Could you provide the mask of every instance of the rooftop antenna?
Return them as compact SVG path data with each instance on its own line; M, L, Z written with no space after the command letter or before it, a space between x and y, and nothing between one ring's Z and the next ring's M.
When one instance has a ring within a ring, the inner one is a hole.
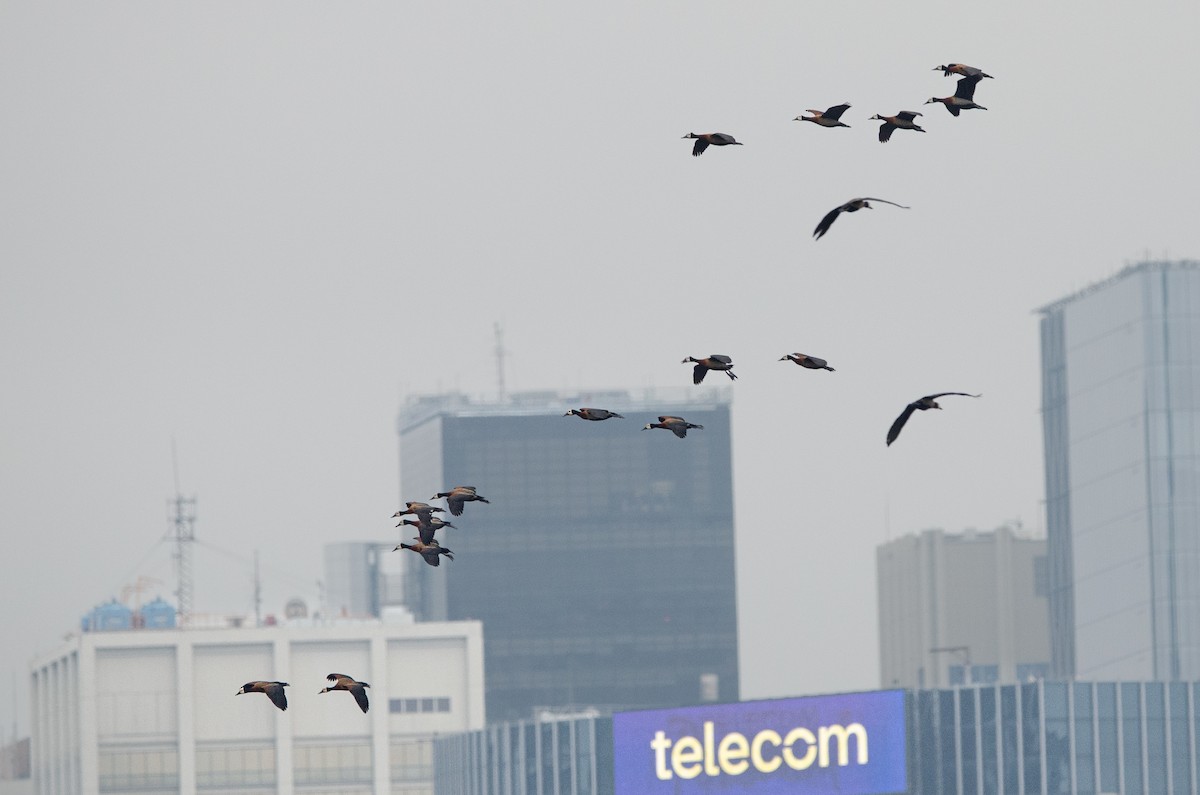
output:
M505 372L504 362L507 352L503 343L503 330L500 322L494 322L494 333L495 345L493 353L496 359L498 401L503 403L506 397Z
M175 439L172 437L172 457L175 491L175 498L168 500L168 510L172 512L169 517L172 527L168 534L175 542L175 550L173 557L175 564L177 588L176 592L178 623L180 627L188 627L192 614L192 543L195 539L194 532L196 505L196 497L184 498L180 492L178 465Z

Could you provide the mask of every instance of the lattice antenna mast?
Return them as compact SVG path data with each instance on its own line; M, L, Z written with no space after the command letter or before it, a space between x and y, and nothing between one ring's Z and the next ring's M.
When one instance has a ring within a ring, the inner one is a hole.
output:
M174 499L168 500L169 520L172 526L169 536L175 543L174 558L177 587L176 591L178 624L181 628L189 625L192 614L193 579L192 574L192 544L195 540L194 529L196 509L196 497L184 498L180 492L177 458L174 439L172 443L173 468L176 493Z
M496 361L498 398L501 403L506 399L505 367L505 359L507 352L503 343L503 330L500 322L494 323L494 337L495 341L494 354Z

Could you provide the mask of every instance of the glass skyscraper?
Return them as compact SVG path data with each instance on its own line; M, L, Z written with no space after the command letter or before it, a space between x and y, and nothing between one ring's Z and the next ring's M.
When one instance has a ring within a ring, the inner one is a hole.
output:
M431 495L457 485L473 485L491 504L467 503L462 517L443 515L457 527L439 532L439 541L456 555L435 569L407 551L407 603L421 621L470 617L484 621L488 720L528 719L538 708L593 707L604 710L738 699L738 676L730 426L727 391L706 387L633 396L623 391L574 395L545 392L514 394L503 402L479 403L454 394L412 399L400 412L401 499L433 502ZM681 439L664 429L640 430L667 413L704 426ZM562 415L581 406L608 408L625 416L596 423Z
M1200 680L1200 425L1200 262L1147 262L1126 268L1115 276L1041 309L1043 401L1053 674L1060 677L1120 680Z

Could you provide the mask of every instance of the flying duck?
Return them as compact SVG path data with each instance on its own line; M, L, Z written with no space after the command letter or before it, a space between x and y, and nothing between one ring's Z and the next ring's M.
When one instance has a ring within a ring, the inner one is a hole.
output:
M800 353L793 353L783 356L779 361L789 360L802 367L809 369L824 369L832 372L835 369L829 366L826 360Z
M625 418L621 415L604 409L592 408L582 408L578 409L571 409L562 416L577 416L584 420L595 421L600 421L612 418Z
M428 544L434 542L435 532L445 527L456 528L452 523L443 521L438 518L434 517L427 521L420 521L404 520L396 526L409 525L415 527L419 534L419 540L424 543Z
M686 358L680 363L687 363L692 362L696 363L693 372L693 384L701 384L709 370L724 371L731 380L736 380L737 376L732 371L733 364L730 356L714 354L702 359L691 357Z
M957 82L955 95L943 98L931 97L925 104L941 102L953 116L957 117L963 109L978 109L987 110L987 108L974 102L973 97L976 85L981 81L979 76L960 78Z
M450 512L455 516L462 515L465 502L474 501L489 503L489 501L476 493L476 486L456 486L452 490L436 494L433 498L446 498Z
M991 78L994 77L985 73L980 69L963 64L952 63L950 64L940 65L932 69L935 71L942 71L944 76L949 77L952 73L966 77Z
M397 518L409 514L415 515L423 522L429 522L434 512L444 512L445 508L435 507L423 502L406 502L406 509L395 513L392 518Z
M905 424L915 410L941 409L942 407L935 400L940 397L956 395L978 398L981 394L975 394L952 392L946 392L924 396L915 401L909 403L904 410L896 419L890 428L887 435L887 445L889 446L896 440Z
M682 137L685 139L696 139L692 152L693 156L698 156L702 154L709 145L717 146L734 145L743 145L736 141L733 136L723 133L710 133L700 134L690 133Z
M847 102L842 104L833 106L823 112L815 109L806 109L805 112L815 114L811 117L803 116L798 116L793 120L808 121L824 127L851 127L839 120L841 116L847 109L851 107Z
M883 121L879 131L879 142L887 142L896 129L905 129L926 132L914 122L915 117L923 115L921 112L901 111L894 116L872 115L871 120L878 119Z
M440 560L439 556L443 555L453 561L453 552L448 548L442 547L436 540L432 540L428 543L418 540L412 545L402 543L395 547L393 551L404 549L411 550L421 555L427 564L436 567L440 565Z
M814 238L819 240L829 230L833 223L842 212L855 212L863 208L873 209L869 202L873 201L887 203L905 209L910 209L910 207L898 204L890 201L872 197L863 197L851 200L844 204L835 208L825 215L815 229L813 234Z
M362 711L366 714L369 706L368 699L365 689L371 686L364 682L359 682L350 677L343 674L331 673L326 678L332 684L319 691L319 694L337 690L343 690L351 692Z
M685 438L689 429L703 429L704 426L690 423L682 418L673 416L658 416L659 422L646 424L642 430L646 430L654 428L661 428L669 430L675 434L678 438Z
M254 681L244 684L235 695L240 695L246 693L258 692L266 694L275 705L282 711L286 711L288 706L284 688L290 685L286 682L270 681Z

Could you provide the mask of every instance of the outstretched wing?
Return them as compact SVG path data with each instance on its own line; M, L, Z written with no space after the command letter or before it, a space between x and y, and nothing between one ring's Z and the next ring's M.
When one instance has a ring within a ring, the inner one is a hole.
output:
M687 423L682 421L671 423L668 427L678 438L685 438L687 434Z
M708 358L727 364L732 364L732 358L726 355L713 354Z
M287 711L287 700L283 685L276 683L272 683L266 687L263 691L278 708L283 711Z
M919 112L909 111L901 111L897 114L896 118L907 121L913 121L918 116L924 115Z
M696 364L693 371L693 378L694 384L700 384L704 379L708 371L708 368L702 364Z
M915 403L910 403L896 419L890 428L887 435L887 445L890 446L896 439L904 426L916 408Z
M709 145L708 141L702 138L697 138L694 145L692 155L697 156L701 155Z
M368 712L369 704L368 697L365 688L361 686L351 688L351 692L359 706L364 713Z
M904 209L912 209L908 206L902 205L891 201L878 198L874 197L863 197L859 200L864 201L871 201L887 203Z
M967 396L976 398L981 397L981 394L976 394L953 392L946 392L929 395L924 397L923 400L935 400L940 397L949 396Z
M820 239L829 229L839 215L843 210L843 206L839 206L825 215L815 229L813 235L815 239ZM884 136L881 127L880 140L884 141L888 140ZM889 124L885 124L884 127L894 127Z
M437 568L440 565L439 554L435 551L426 550L421 553L426 563Z
M956 85L955 96L963 100L972 101L976 86L983 77L978 74L965 76L959 79Z
M841 116L850 106L849 104L841 104L830 107L822 113L822 117L834 120L839 120Z
M895 125L890 122L886 122L881 125L878 137L880 142L888 142L895 129L897 129Z

